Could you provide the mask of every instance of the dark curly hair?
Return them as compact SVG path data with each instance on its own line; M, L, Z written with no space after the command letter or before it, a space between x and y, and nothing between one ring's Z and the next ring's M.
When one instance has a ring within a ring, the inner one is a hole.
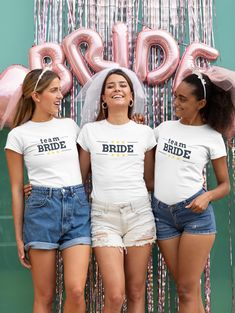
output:
M235 108L233 104L231 99L231 95L230 91L226 91L217 86L211 81L207 75L203 74L202 73L202 77L205 81L206 99L206 104L200 111L201 116L204 121L214 129L220 133L225 134L232 127L235 116ZM192 93L196 98L197 100L201 100L205 98L203 85L201 80L197 74L191 74L182 80L194 87Z

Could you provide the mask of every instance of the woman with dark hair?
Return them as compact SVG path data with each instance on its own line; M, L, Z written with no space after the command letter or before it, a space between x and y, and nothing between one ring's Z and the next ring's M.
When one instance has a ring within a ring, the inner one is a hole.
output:
M210 81L209 76L196 72L184 78L176 90L174 98L175 113L179 120L162 122L155 130L157 145L155 160L155 177L153 206L157 230L158 244L168 267L176 282L179 298L179 313L205 313L202 302L200 288L200 279L208 256L215 240L216 228L215 220L211 202L225 197L230 192L230 185L226 159L226 149L221 133L227 133L232 126L235 117L234 108L231 98L231 93L222 89ZM211 160L218 185L210 190L206 190L203 172L206 165Z
M104 285L105 298L104 313L117 313L121 312L125 294L127 298L128 313L145 313L145 287L147 266L153 243L156 237L155 223L146 185L149 189L153 187L154 158L154 148L156 143L152 129L145 125L139 125L131 120L132 111L139 112L144 109L144 94L142 86L133 71L122 68L104 70L96 75L86 89L82 124L84 125L79 135L78 142L80 146L80 163L82 175L85 181L91 164L92 178L92 198L91 221L92 244ZM95 122L88 123L88 119L92 120L99 119ZM89 117L89 112L94 115Z
M23 266L31 269L34 288L34 313L51 313L54 300L56 277L56 249L61 250L64 268L64 277L66 296L64 307L64 313L75 312L85 313L84 289L86 280L90 251L90 209L82 182L76 141L79 131L77 124L73 120L66 118L61 119L57 118L62 97L59 77L53 72L47 69L34 69L25 76L22 88L22 95L19 101L17 111L14 122L13 129L9 132L5 148L11 184L12 196L12 205L16 240L19 259ZM27 169L28 177L32 188L30 196L24 201L23 191L24 173L24 162Z
M131 90L133 97L134 99L134 94L133 85L131 80L129 77L123 70L119 69L115 69L115 70L109 72L104 81L103 84L101 91L100 100L100 110L96 120L98 121L100 120L107 119L108 117L108 106L103 100L104 91L105 91L106 82L110 75L113 74L120 75L124 77ZM128 119L131 120L133 116L132 112L133 110L133 105L129 105L128 108ZM134 105L134 102L133 103Z

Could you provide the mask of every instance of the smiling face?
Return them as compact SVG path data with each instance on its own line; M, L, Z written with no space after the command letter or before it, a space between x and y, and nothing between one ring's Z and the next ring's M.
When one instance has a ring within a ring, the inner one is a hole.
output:
M36 105L36 108L34 114L34 118L47 119L51 117L57 117L59 112L61 101L63 97L61 91L60 81L59 78L54 78L51 82L48 86L48 87L43 90L42 93L39 93L35 92L33 96L34 101Z
M132 94L131 89L126 79L122 75L116 74L111 74L107 79L105 84L104 93L102 97L103 102L107 103L107 104L109 111L113 109L114 108L121 109L125 108L128 113L128 107L130 103L133 98Z
M193 92L195 87L190 84L183 81L177 88L174 96L175 96L174 102L175 112L176 116L181 119L182 123L189 124L193 124L193 123L197 124L202 122L202 120L200 112L201 108L203 108L205 104L205 100L197 100L197 99Z

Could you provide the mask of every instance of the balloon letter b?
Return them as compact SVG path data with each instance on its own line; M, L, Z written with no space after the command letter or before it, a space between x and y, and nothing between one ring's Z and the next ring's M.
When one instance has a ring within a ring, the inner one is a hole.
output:
M60 45L55 43L51 43L47 42L37 46L33 46L29 51L29 61L30 69L33 70L31 69L43 68L45 65L44 59L48 56L51 60L51 64L50 62L49 65L54 72L57 73L61 80L61 85L62 93L65 94L72 88L72 75L70 71L66 68L64 64L65 60L65 56L63 51Z

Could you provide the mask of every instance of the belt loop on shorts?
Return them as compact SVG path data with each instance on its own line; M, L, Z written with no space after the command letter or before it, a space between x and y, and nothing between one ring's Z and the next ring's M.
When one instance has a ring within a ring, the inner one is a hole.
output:
M71 196L73 197L75 192L74 193L74 188L75 187L71 186L69 187Z
M107 214L110 208L110 206L106 201L104 204L104 213Z
M52 188L49 188L49 198L53 197L52 196L53 191Z
M134 212L135 212L135 203L131 202L130 203L131 211Z

